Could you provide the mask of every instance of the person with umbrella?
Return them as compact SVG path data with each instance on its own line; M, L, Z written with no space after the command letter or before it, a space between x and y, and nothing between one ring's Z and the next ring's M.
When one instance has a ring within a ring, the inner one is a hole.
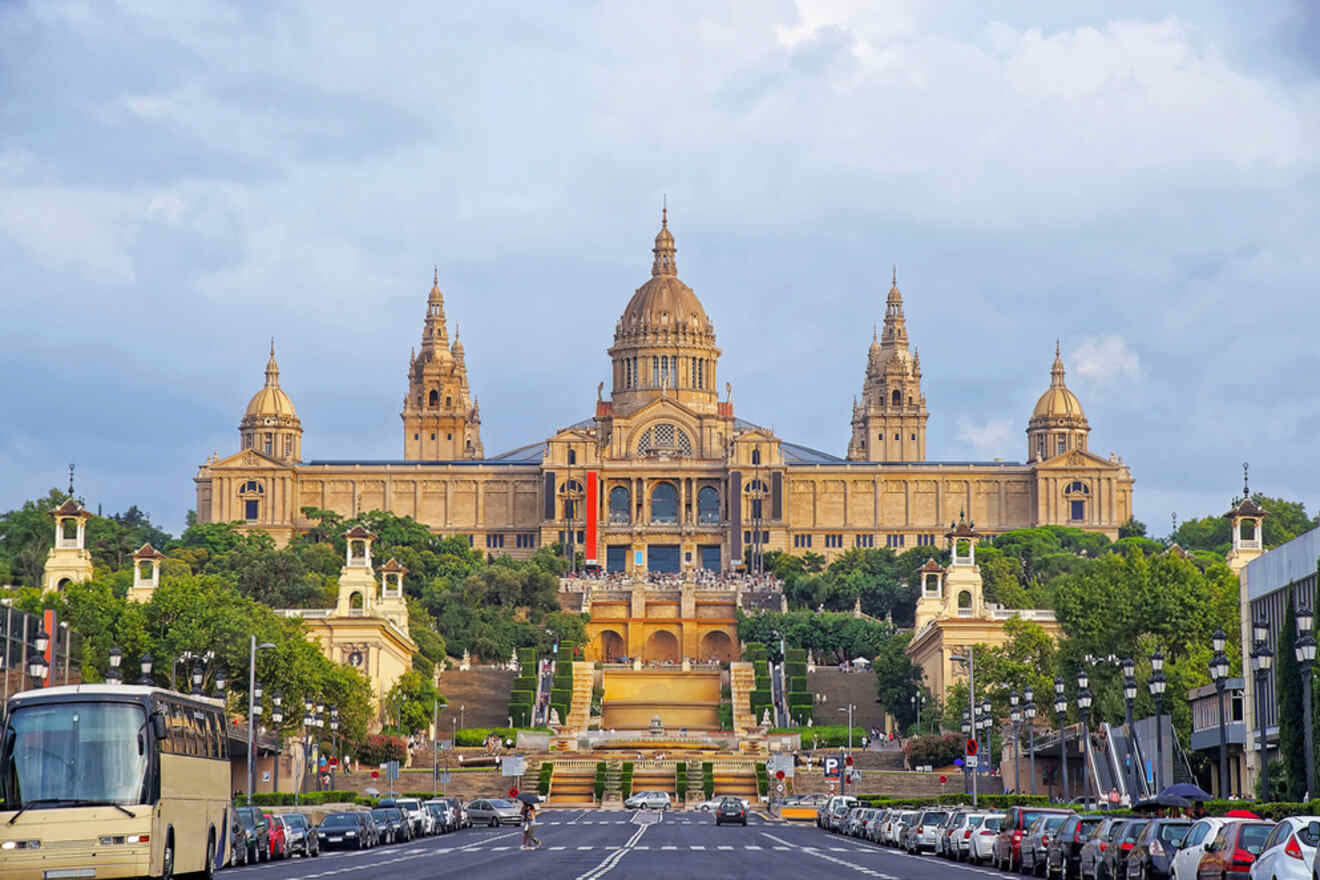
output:
M534 836L535 820L535 813L534 804L539 798L536 794L524 793L517 796L522 803L521 813L522 823L522 850L529 850L538 848L543 844Z

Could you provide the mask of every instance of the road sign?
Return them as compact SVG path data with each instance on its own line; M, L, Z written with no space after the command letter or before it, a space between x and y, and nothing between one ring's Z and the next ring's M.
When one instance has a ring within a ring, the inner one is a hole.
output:
M508 796L511 798L517 798L519 791L516 787L511 787L508 791Z
M824 776L828 779L837 779L839 775L840 766L838 758L833 756L827 756L823 758Z
M939 778L941 785L946 784L948 780L947 781L947 776L943 775L942 774Z
M852 756L848 755L845 759L846 765L850 767L854 765L854 760Z
M387 761L385 768L386 772L385 778L388 780L397 780L399 777L399 762L396 760Z
M968 768L975 769L978 767L978 757L975 755L970 755L966 760L966 765Z
M437 744L440 750L453 750L453 739L443 739L438 741Z
M371 778L378 779L380 775L378 770L371 770Z
M447 785L450 781L451 773L445 772L440 775L440 779L441 783Z
M771 755L766 762L767 772L771 773L782 772L785 778L794 778L795 772L794 759L792 755Z
M783 770L777 770L775 774L776 779L781 781L785 778L785 774Z
M501 775L508 777L519 777L525 774L525 758L522 756L505 756L501 762Z
M978 744L976 739L971 739L969 738L966 743L966 754L969 756L976 756L978 752Z
M781 784L777 784L776 789L778 793L783 793L784 791L784 786L781 782Z
M834 782L830 782L828 786L828 790L830 794L834 794L836 786Z

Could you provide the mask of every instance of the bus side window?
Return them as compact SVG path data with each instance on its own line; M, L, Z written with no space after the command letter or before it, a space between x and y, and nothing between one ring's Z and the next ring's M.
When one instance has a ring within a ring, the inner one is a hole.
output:
M212 716L213 726L215 729L216 753L216 757L222 759L228 759L227 740L225 718L223 713L214 713Z

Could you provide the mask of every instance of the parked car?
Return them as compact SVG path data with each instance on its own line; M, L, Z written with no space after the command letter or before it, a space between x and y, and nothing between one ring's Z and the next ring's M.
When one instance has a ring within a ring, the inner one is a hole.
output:
M897 811L890 809L879 810L876 817L869 825L867 839L872 842L880 843L883 828L888 821L895 815Z
M626 809L651 809L668 810L671 805L671 798L667 792L659 791L644 791L635 793L623 802Z
M286 850L289 855L299 854L305 857L319 856L319 848L316 834L307 817L300 813L276 814L275 819L282 824L286 842Z
M748 822L748 814L746 806L743 801L735 797L725 797L715 812L715 821L716 827L725 823L738 823L745 827Z
M978 833L988 816L984 814L971 814L965 818L964 826L951 837L949 844L953 848L952 858L957 861L962 861L968 859L970 855L971 840Z
M411 823L399 807L378 807L371 810L371 815L381 829L383 842L389 844L411 840Z
M521 809L519 805L504 799L479 799L468 804L466 809L471 823L488 825L493 828L503 824L521 825Z
M230 819L231 823L230 834L230 866L243 866L249 863L252 846L247 829L239 818L236 812L232 812Z
M1046 850L1051 840L1068 816L1055 814L1038 817L1022 838L1020 845L1020 872L1029 873L1035 876L1044 876L1046 872Z
M442 803L448 806L450 821L450 831L470 827L471 823L468 818L464 805L460 799L453 797L443 797L429 802L430 803Z
M256 863L270 859L269 824L262 810L255 807L239 807L234 810L235 816L244 828L246 841L249 850L244 859L244 863Z
M993 861L995 844L1001 830L1004 817L998 814L992 814L984 817L979 827L974 831L969 840L968 860L979 865Z
M1046 814L1063 816L1068 815L1073 811L1061 809L1022 807L1010 807L1005 813L994 849L994 863L998 869L1018 872L1021 864L1021 847L1023 836L1028 827L1040 816Z
M359 818L361 811L344 812L332 813L324 817L317 828L318 845L320 849L331 849L342 848L363 849L371 844L365 832L365 827Z
M289 858L289 853L283 825L275 819L272 813L262 813L268 825L269 856L272 860L277 859L283 860Z
M1169 880L1172 876L1172 860L1193 823L1190 819L1156 819L1149 822L1136 839L1127 857L1125 880Z
M363 810L356 813L359 822L363 829L362 833L367 841L369 847L374 847L384 843L384 831L380 824L376 822L370 810Z
M1129 820L1126 816L1107 817L1093 828L1085 840L1079 854L1079 875L1082 880L1112 880L1103 873L1104 865L1104 856L1110 846L1117 846L1116 837L1122 830L1123 825Z
M1313 880L1312 866L1315 860L1317 845L1320 841L1320 817L1312 816L1286 817L1278 823L1265 841L1250 873L1251 880Z
M1113 843L1105 853L1103 871L1107 880L1123 880L1125 876L1127 856L1135 844L1136 839L1151 820L1147 818L1133 818L1124 823Z
M425 801L423 805L432 818L432 826L436 834L447 833L454 830L451 808L445 801L438 799Z
M1199 862L1205 854L1205 844L1213 841L1220 828L1230 820L1218 817L1204 817L1193 824L1180 848L1174 857L1174 877L1178 880L1195 880Z
M1251 869L1276 823L1250 820L1237 820L1223 824L1213 840L1203 844L1206 851L1198 865L1196 877L1200 880L1249 880Z
M853 796L832 796L819 816L818 820L824 829L837 832L841 823L848 815L853 807L857 806L857 800Z
M907 835L906 846L907 851L913 854L919 854L925 851L934 851L936 839L939 833L941 824L948 818L948 812L940 810L928 810L922 812L915 826L910 828Z
M957 808L949 811L945 820L941 825L935 842L934 854L942 856L949 857L949 841L954 829L961 826L966 816L970 815L970 810L965 808Z
M866 807L856 806L849 810L847 817L841 822L840 833L850 836L855 836L857 828L866 810Z
M1067 816L1047 845L1045 856L1045 876L1053 877L1056 873L1064 880L1075 880L1080 877L1080 856L1082 848L1093 830L1103 822L1105 817L1098 815Z
M434 821L431 817L429 811L423 808L421 800L416 798L403 798L396 800L395 806L400 809L411 825L411 835L409 839L419 837L427 836L434 833Z
M919 819L921 814L915 811L908 811L900 814L897 820L891 827L891 833L889 845L900 848L904 846L904 841L910 827L914 826Z

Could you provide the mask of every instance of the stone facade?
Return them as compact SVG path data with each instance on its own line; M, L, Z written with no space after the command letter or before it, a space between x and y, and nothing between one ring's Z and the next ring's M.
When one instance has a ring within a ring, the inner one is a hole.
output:
M403 412L404 456L396 461L302 460L302 426L279 382L272 348L264 386L242 417L239 452L206 461L195 478L198 522L236 521L269 532L280 544L314 524L299 511L312 506L351 516L377 509L413 517L442 535L466 535L476 548L523 558L564 538L581 547L588 562L612 570L728 569L741 563L747 548L837 556L854 547L933 547L950 523L965 515L985 534L1050 524L1075 526L1115 536L1132 511L1133 478L1118 456L1099 457L1088 450L1089 427L1076 396L1067 387L1057 349L1050 384L1029 419L1027 461L929 461L925 458L927 411L918 356L909 339L896 277L885 302L884 328L869 352L861 399L854 407L845 457L797 445L736 416L731 384L719 385L714 325L691 288L678 279L675 240L664 219L654 245L652 275L627 302L610 347L610 393L601 382L590 417L507 453L483 458L477 402L471 395L461 344L449 345L439 284L429 292L421 353L411 357Z

